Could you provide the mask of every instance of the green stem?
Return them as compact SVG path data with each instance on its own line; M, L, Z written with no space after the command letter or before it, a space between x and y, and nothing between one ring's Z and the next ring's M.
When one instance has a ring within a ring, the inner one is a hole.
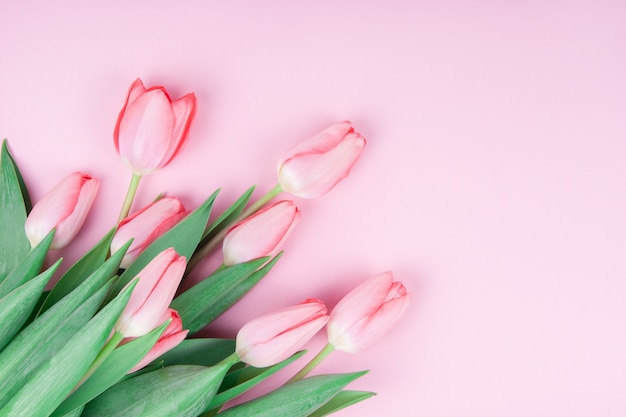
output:
M143 176L133 173L121 211L118 220L118 224L122 220L128 216L133 201L140 181Z
M281 193L282 189L280 185L277 184L265 194L252 204L245 210L242 213L233 223L239 222L241 220L246 218L255 213L259 210L275 197Z
M82 378L74 388L74 391L91 376L102 364L109 356L117 346L121 342L124 337L122 333L116 331L106 344L104 346L98 354L96 358L90 367Z
M292 378L287 381L287 384L293 382L297 381L303 378L308 374L331 353L335 349L333 345L329 343L327 343L318 354L297 373Z
M277 184L246 209L234 220L230 223L224 226L222 230L218 233L208 242L204 245L198 248L187 264L186 276L196 267L200 260L210 253L223 239L229 230L231 225L234 225L260 210L264 206L275 197L283 191L279 184Z
M236 352L234 352L227 357L221 360L218 364L230 364L231 366L241 361L239 357Z

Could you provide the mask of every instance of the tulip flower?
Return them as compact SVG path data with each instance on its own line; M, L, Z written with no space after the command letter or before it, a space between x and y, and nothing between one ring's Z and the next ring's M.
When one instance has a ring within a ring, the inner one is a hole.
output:
M172 349L182 342L188 334L188 330L183 330L182 320L179 315L175 310L168 308L163 321L171 320L171 321L162 334L156 343L151 349L128 373L131 373L143 368L168 351Z
M86 174L79 172L75 172L66 177L39 201L32 209L25 223L25 232L33 248L40 243L51 230L55 228L55 234L51 245L51 249L58 249L67 245L75 236L81 228L94 201L99 185L98 180Z
M333 188L338 182L345 178L365 147L366 141L364 137L357 133L349 121L344 121L333 125L295 147L278 163L278 183L283 191L305 198L313 198L323 195Z
M327 328L329 343L337 350L354 353L364 350L377 340L397 322L404 313L408 306L412 297L401 282L394 282L392 272L385 272L371 278L358 286L340 300L331 313Z
M173 298L184 273L186 265L186 258L177 254L173 248L169 248L160 253L137 274L138 280L128 303L117 322L114 329L125 337L138 337L146 334L164 322L163 318Z
M226 235L223 242L224 264L229 266L265 256L275 256L279 251L281 246L293 229L300 217L300 211L293 201L283 200L261 210L231 228Z
M243 362L255 367L264 367L273 365L287 358L295 353L323 327L328 321L327 309L322 301L315 299L307 299L303 303L275 311L252 320L242 327L236 336L236 353Z
M144 175L155 171L165 166L176 156L187 141L189 128L196 111L196 99L194 94L190 93L173 102L164 88L159 86L146 89L141 80L137 79L130 88L126 102L118 117L114 132L114 144L123 161L128 165L136 175Z
M180 221L187 213L182 203L176 197L164 197L154 202L124 219L119 224L116 233L111 242L111 254L120 249L125 243L132 239L133 241L122 260L120 266L125 269L134 261L141 252L153 242Z

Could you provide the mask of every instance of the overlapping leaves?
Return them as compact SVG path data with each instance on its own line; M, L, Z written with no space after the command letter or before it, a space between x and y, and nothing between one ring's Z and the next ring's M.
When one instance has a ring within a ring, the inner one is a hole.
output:
M223 415L227 417L260 416L301 416L322 417L373 394L342 389L363 373L318 376L292 383L247 403L222 411L225 404L266 379L302 356L301 352L276 365L263 369L244 366L234 354L234 341L222 339L188 339L144 369L129 375L129 371L151 348L164 330L165 324L144 336L117 347L98 369L91 368L132 292L135 275L160 252L171 247L188 259L230 225L242 213L254 189L250 188L212 222L208 221L218 190L200 206L149 246L124 272L119 270L120 262L131 242L117 252L108 254L114 228L62 275L49 292L44 291L62 260L42 270L53 236L54 230L32 250L24 231L24 222L31 207L30 198L21 174L4 140L0 155L0 417L27 416L77 417L82 416L204 416ZM241 298L268 273L280 258L280 254L272 259L263 258L219 269L174 299L172 306L179 312L185 327L193 334L204 328Z

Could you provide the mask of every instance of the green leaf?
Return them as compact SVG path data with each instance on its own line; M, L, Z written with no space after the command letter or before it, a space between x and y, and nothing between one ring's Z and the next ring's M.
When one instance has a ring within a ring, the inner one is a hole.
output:
M246 367L227 374L218 394L214 397L207 409L212 409L220 407L228 401L242 394L301 357L306 352L301 350L287 359L273 366L264 368Z
M32 209L32 205L30 197L24 180L21 174L13 157L10 152L5 153L15 168L15 172L20 188L22 195L23 200L26 211L29 214Z
M220 269L202 281L195 285L173 300L171 307L178 312L182 320L184 328L189 329L190 335L200 330L204 327L217 316L214 307L220 300L220 299L233 290L244 280L251 275L269 259L266 257Z
M228 409L217 415L225 417L273 417L277 416L306 417L329 401L345 386L366 372L356 372L358 373L321 375L303 379L283 386L265 395Z
M21 175L8 149L6 139L2 144L0 155L0 282L4 281L8 274L18 266L30 250L30 244L26 236L24 228L27 214L27 209L22 189Z
M34 248L27 255L17 268L12 271L0 285L0 299L13 290L34 277L40 272L54 235L54 229Z
M163 368L128 379L115 385L85 406L82 416L87 417L116 416L135 417L196 417L210 402L232 362L227 361L211 367L206 367L194 365L180 365Z
M111 241L114 235L115 229L112 229L86 254L67 270L65 274L60 278L54 287L50 292L41 309L42 313L78 286L86 277L90 275L100 267L107 258ZM123 252L119 255L120 263L124 254L130 245L129 243L117 252ZM119 266L119 261L115 267L115 272L111 272L111 276L116 272Z
M252 186L215 220L206 228L199 246L201 246L205 244L236 220L238 216L242 213L252 194L256 186Z
M0 416L22 415L27 416L49 416L54 410L72 390L85 374L109 336L114 325L129 299L135 285L131 285L101 310L62 347L56 354L41 365L33 376L13 397L0 411Z
M60 417L80 417L82 413L83 409L82 405L81 407L78 408L71 411Z
M205 306L205 311L199 324L200 326L199 330L210 323L222 314L238 301L254 287L271 269L282 255L282 252L275 257L261 268L231 287L231 289L214 298L214 302Z
M39 320L20 333L16 337L5 349L0 355L0 407L6 404L12 397L31 377L37 371L41 365L51 358L54 354L66 344L68 339L75 335L89 320L93 316L104 299L110 286L103 287L73 311L69 312L57 329L52 325L57 324L56 317L47 314L55 310L62 311L57 308L58 304L40 317L50 317L50 323Z
M374 392L358 391L342 390L328 402L314 412L309 415L309 417L323 417L334 413L342 409L376 395Z
M116 253L72 292L55 304L16 335L0 354L0 407L5 404L11 397L28 379L37 368L61 348L97 311L111 286L107 282L112 271L116 270L120 259Z
M72 410L85 404L125 377L126 373L136 365L150 350L155 344L169 323L167 322L145 335L129 342L115 349L110 355L92 375L55 410L51 417L61 417Z
M164 250L173 247L178 254L185 257L189 260L197 246L208 221L211 211L213 203L219 191L213 193L203 204L187 216L171 229L165 233L146 248L124 272L116 284L114 291L115 294L128 283L133 278L155 257Z
M29 317L47 283L60 264L61 260L58 260L55 264L35 278L25 283L0 299L0 351L4 348L19 331Z
M213 366L233 353L235 349L235 341L228 339L206 338L198 338L196 339L185 339L176 347L162 355L158 360L166 366L189 364L207 366Z

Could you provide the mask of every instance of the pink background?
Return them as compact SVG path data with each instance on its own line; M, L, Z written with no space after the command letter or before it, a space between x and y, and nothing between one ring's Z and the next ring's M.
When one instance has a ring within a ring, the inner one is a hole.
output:
M332 307L345 292L366 278L389 268L414 294L414 302L404 320L373 348L359 355L333 354L318 372L372 371L349 388L377 391L380 395L342 412L339 416L604 416L626 416L626 197L626 4L622 1L394 1L381 2L200 1L4 2L0 5L0 135L6 137L36 200L71 170L86 170L101 179L101 191L85 228L64 254L70 263L114 223L130 175L112 145L112 129L130 83L139 76L149 85L164 84L175 98L193 90L198 96L198 114L187 148L168 168L145 179L137 200L142 205L162 191L178 196L192 209L217 187L223 189L217 208L222 208L253 183L265 191L275 183L275 161L286 149L337 120L350 119L370 142L349 178L318 200L297 200L304 217L285 247L286 255L262 284L206 331L210 335L233 336L240 325L259 314L312 297L322 298ZM324 342L321 334L309 347L314 351ZM209 271L211 261L198 270L195 278ZM275 385L289 376L288 371L276 377Z

